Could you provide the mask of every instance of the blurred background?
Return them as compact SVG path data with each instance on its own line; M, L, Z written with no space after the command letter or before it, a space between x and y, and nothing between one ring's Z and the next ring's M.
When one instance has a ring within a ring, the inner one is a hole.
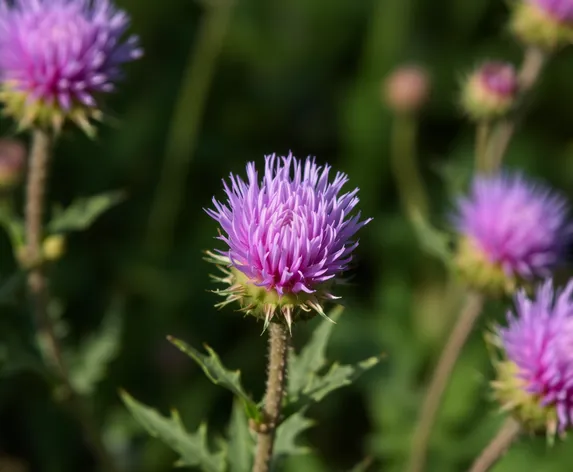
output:
M214 437L223 432L232 407L232 394L211 384L196 365L165 341L169 333L199 347L204 342L215 348L228 368L241 368L246 388L258 397L262 394L266 357L266 338L260 335L261 325L234 312L232 306L216 311L210 265L203 260L203 250L219 247L216 224L203 211L214 195L223 198L221 179L231 172L242 173L248 160L262 164L264 154L293 152L298 158L312 155L349 174L352 186L360 187L361 211L375 220L361 231L352 283L342 291L347 309L334 331L328 358L348 364L380 352L388 354L383 364L309 411L318 422L305 438L315 454L288 460L287 472L347 471L368 457L373 471L404 471L413 430L426 383L460 306L460 290L439 262L423 252L401 208L389 161L391 113L383 100L384 78L399 65L415 63L426 69L431 81L431 94L420 114L419 159L431 197L431 220L445 229L453 191L472 164L474 130L462 117L457 104L459 80L484 58L521 61L522 50L507 32L507 4L497 0L286 0L161 0L117 0L132 15L132 31L140 35L146 56L127 68L125 81L105 105L109 118L93 142L76 130L64 135L57 146L50 184L50 202L66 205L78 197L121 188L128 198L101 217L89 230L69 236L65 256L52 269L52 289L67 325L69 344L81 345L114 309L123 321L121 343L95 393L96 408L108 441L130 470L141 472L171 471L176 455L134 423L118 397L120 387L166 414L171 406L179 409L185 425L192 431L205 418ZM42 379L30 372L8 372L0 380L0 472L79 472L96 470L75 423L51 401L52 393ZM433 433L427 471L434 472L463 471L499 427L502 419L490 399L488 385L492 374L482 330L505 314L503 304L491 305L459 361ZM573 56L566 51L551 62L536 93L536 100L510 148L506 162L572 194ZM570 441L559 442L550 450L543 438L523 438L494 470L498 472L570 472L573 454ZM0 276L5 280L17 269L7 236L0 236ZM295 327L295 344L302 344L319 321ZM3 317L16 319L23 308L6 304ZM13 124L0 120L2 136L13 136Z

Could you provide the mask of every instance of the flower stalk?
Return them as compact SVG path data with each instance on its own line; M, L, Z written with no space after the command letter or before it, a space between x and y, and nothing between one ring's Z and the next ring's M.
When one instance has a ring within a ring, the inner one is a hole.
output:
M288 351L290 335L286 326L280 322L272 322L269 327L269 354L268 373L263 415L263 423L257 426L258 436L255 460L253 472L266 472L270 470L276 432L280 419L281 409L286 383Z
M521 428L518 422L512 418L508 418L504 423L497 434L486 447L472 465L469 472L486 472L489 470L500 460L511 445L517 438L521 432Z
M48 312L49 298L48 283L43 262L42 245L44 236L43 219L47 177L51 153L52 138L44 129L34 129L26 189L25 226L26 247L24 263L29 270L27 282L39 340L44 348L42 352L46 366L52 370L61 390L59 397L67 409L76 417L82 428L86 441L99 461L103 470L110 472L118 471L113 460L105 448L96 424L79 394L75 390L70 380L69 373L56 333Z

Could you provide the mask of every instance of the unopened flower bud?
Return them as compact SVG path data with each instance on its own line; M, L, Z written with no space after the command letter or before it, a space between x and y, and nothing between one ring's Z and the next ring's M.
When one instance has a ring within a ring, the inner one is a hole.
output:
M55 261L60 259L64 255L66 247L66 241L64 235L57 234L46 237L43 243L43 253L45 261Z
M430 82L428 74L425 69L418 66L402 66L393 71L385 80L383 88L383 98L388 107L397 113L403 114L417 112L426 102L429 96Z
M21 182L26 158L26 148L20 141L9 139L0 139L0 191L10 190L16 186Z
M515 5L510 25L512 31L523 43L540 47L546 50L552 50L573 42L573 0L521 0Z
M514 104L519 90L519 85L517 73L514 67L510 64L502 62L491 61L485 63L469 76L464 85L462 90L461 103L464 110L473 121L487 121L498 118L508 113Z

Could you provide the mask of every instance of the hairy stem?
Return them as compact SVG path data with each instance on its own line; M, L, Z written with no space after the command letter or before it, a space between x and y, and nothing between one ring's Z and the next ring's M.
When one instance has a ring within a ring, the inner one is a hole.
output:
M286 382L287 358L290 335L286 327L279 323L271 323L269 329L269 355L268 374L265 398L264 413L264 424L259 427L255 460L253 472L269 472L271 465L276 429L280 420L281 408Z
M474 292L469 292L466 298L465 305L452 331L442 352L432 378L422 406L420 417L415 431L410 461L407 471L412 472L420 472L424 470L426 455L431 432L440 406L442 397L461 351L482 309L484 301L482 295Z
M496 171L501 165L504 156L518 124L525 112L525 107L522 106L515 114L499 123L496 128L489 144L488 151L488 159L491 167L490 170ZM531 46L526 50L524 60L519 73L519 81L522 98L527 99L527 95L536 83L548 58L546 53L539 48Z
M188 59L188 66L183 79L167 140L165 159L160 175L155 197L151 207L146 241L148 248L153 255L162 257L172 243L175 225L185 190L185 185L194 152L196 148L202 119L216 65L224 42L234 0L205 1L206 9L199 30L197 39Z
M496 435L473 463L469 472L486 472L499 461L518 436L521 430L519 423L512 418L508 418L502 426Z
M48 312L49 297L47 280L42 262L43 224L44 204L46 189L46 183L51 151L51 138L45 131L38 129L33 134L26 190L25 225L26 247L26 263L29 268L28 277L28 288L39 339L43 346L43 353L46 365L51 369L61 385L61 398L65 405L77 419L81 425L87 442L98 459L103 470L107 472L113 472L118 470L106 450L101 439L96 423L90 415L81 398L73 389L61 348Z

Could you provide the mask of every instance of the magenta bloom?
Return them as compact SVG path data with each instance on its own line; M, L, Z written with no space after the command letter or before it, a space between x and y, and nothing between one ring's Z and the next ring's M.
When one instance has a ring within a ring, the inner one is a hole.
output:
M220 223L223 233L219 238L227 244L227 249L218 252L225 262L241 273L246 284L265 291L265 317L271 318L276 306L286 305L288 315L294 306L311 307L320 310L318 301L331 297L325 287L349 267L354 249L359 245L353 238L357 231L370 220L361 221L359 212L350 216L358 201L358 188L342 194L342 188L349 178L339 171L330 182L330 166L320 167L310 157L303 163L291 155L284 157L266 156L264 174L260 180L254 163L247 164L247 182L231 173L229 183L223 182L227 200L225 204L213 199L214 209L207 210L208 214ZM262 297L251 294L253 299Z
M573 302L571 298L573 291L573 281L569 283L563 291L554 292L551 280L539 287L533 300L529 299L523 290L516 296L516 313L508 312L508 327L497 329L507 358L517 366L516 377L521 381L526 392L539 402L539 406L554 408L557 415L557 428L561 431L573 425Z
M479 76L485 89L490 93L506 98L513 98L518 89L518 79L516 71L513 65L508 63L496 61L493 61L484 63L478 71Z
M142 53L136 37L130 36L124 42L123 37L129 24L129 18L126 13L115 8L109 0L15 0L11 2L0 0L0 81L4 100L14 114L33 115L32 120L47 115L44 119L62 121L62 117L81 115L77 110L86 110L83 115L92 116L89 110L98 108L97 95L112 91L121 75L121 65L140 57ZM25 98L26 106L20 104Z
M564 198L543 185L529 181L519 174L501 174L494 176L477 176L472 183L470 195L459 200L454 221L458 231L491 264L499 267L509 276L517 276L525 278L548 275L564 258L566 248L571 236L571 226L568 221L568 207Z
M558 21L564 23L573 23L573 0L529 0L529 3L535 6L548 15Z

